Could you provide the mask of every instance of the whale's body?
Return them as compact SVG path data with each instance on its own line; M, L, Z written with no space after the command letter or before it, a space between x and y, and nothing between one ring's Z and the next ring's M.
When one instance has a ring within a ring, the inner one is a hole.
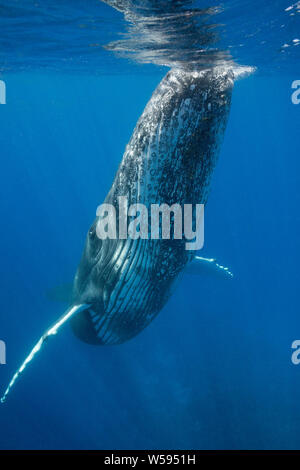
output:
M217 66L221 57L218 50L205 48L214 38L213 29L204 24L200 32L194 16L206 18L213 11L180 9L190 1L146 0L103 0L108 4L123 12L128 21L134 25L133 36L137 35L138 41L134 40L134 45L145 44L137 58L147 61L153 44L154 62L173 67L158 86L138 122L127 147L110 191L105 201L117 209L120 196L126 199L128 206L139 202L148 207L152 204L180 204L206 204L212 174L216 164L229 113L234 75L230 64L223 67ZM49 337L56 334L65 323L70 321L74 332L83 341L94 344L118 344L128 340L143 330L155 317L167 302L175 282L195 256L195 251L186 251L186 238L178 239L99 239L96 232L98 221L97 217L88 233L82 257L74 281L72 300L64 314L49 328L45 331L11 379L1 399L4 402L18 378L40 350ZM231 275L227 269L210 259L196 257L205 271L215 268L220 272ZM124 44L112 44L112 48L124 48Z
M170 71L158 86L138 122L124 155L112 186L105 202L118 207L119 196L125 197L130 205L135 203L150 204L206 204L212 173L216 163L229 112L233 82L233 72L229 69L214 68L206 71L194 72L175 69ZM196 255L186 249L185 239L120 239L99 239L96 232L97 217L88 233L82 258L75 277L72 303L55 324L45 331L11 379L0 401L4 402L18 378L40 350L49 337L56 334L67 321L71 322L74 333L83 341L93 344L119 344L128 340L143 330L155 317L166 303L176 280ZM214 266L223 273L232 275L227 269L210 259L196 257L205 270Z
M125 196L130 204L141 203L147 206L151 204L193 204L206 203L212 173L216 163L229 112L234 75L227 69L216 68L200 72L188 72L176 69L169 72L158 86L139 120L127 147L110 191L105 201L117 208L119 196ZM97 218L88 232L85 247L74 282L74 303L91 305L72 319L73 330L79 338L87 342L97 344L116 344L124 342L137 334L147 326L164 306L170 295L171 289L176 279L193 257L195 253L185 250L185 240L154 240L110 239L100 240L96 233Z

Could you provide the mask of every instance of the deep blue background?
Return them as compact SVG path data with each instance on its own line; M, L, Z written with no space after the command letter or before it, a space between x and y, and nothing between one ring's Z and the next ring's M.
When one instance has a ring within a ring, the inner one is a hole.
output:
M6 403L0 407L0 448L101 448L113 449L164 448L261 448L299 448L300 398L300 367L291 363L291 343L300 337L299 306L299 263L300 198L299 123L300 107L291 104L291 83L300 76L263 77L256 75L236 83L229 123L206 211L204 256L214 256L234 272L234 280L186 276L165 309L143 333L124 345L112 347L94 347L82 343L73 336L68 326L50 341L13 390ZM162 75L102 76L21 73L1 77L7 83L7 104L0 106L0 138L1 160L0 185L0 259L1 301L0 338L7 342L7 365L0 367L1 392L40 334L61 315L66 306L47 300L46 289L72 279L83 248L85 235L111 184L123 151L138 118Z

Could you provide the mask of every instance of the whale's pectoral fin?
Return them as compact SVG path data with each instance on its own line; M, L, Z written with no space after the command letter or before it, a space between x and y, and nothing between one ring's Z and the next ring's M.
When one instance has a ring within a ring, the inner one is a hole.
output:
M7 397L18 378L22 374L25 369L32 361L41 349L44 344L48 339L50 337L57 334L61 327L75 315L89 308L91 304L80 304L78 305L74 305L67 309L65 313L59 318L55 324L46 330L32 349L21 365L17 370L13 376L4 393L0 399L1 404L5 402Z
M226 267L220 264L214 259L204 258L197 255L192 262L186 266L185 273L188 274L200 275L202 274L215 275L221 278L228 279L233 277L233 273Z

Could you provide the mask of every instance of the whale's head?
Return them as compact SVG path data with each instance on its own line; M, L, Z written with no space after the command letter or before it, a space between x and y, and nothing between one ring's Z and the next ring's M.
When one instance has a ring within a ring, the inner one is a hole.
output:
M97 218L88 233L84 250L74 281L74 304L86 304L90 307L81 312L71 320L72 328L76 336L89 344L114 344L121 343L133 337L146 327L161 309L169 298L171 285L182 268L176 256L176 248L172 247L172 253L168 246L169 240L141 240L99 239L96 232ZM178 253L183 251L178 249ZM166 253L168 257L162 255Z

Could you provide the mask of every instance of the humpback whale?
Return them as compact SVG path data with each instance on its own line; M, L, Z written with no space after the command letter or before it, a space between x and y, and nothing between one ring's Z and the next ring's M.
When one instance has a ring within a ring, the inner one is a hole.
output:
M229 114L234 77L232 67L217 66L203 70L190 70L175 67L168 72L156 89L137 123L105 202L117 207L119 196L126 197L129 203L156 204L206 204L211 178L217 161ZM123 343L142 331L164 307L181 275L189 268L199 270L215 269L228 277L232 276L229 270L211 259L199 258L194 252L185 250L185 240L141 239L99 239L96 232L98 216L88 231L82 257L75 275L71 305L55 324L44 333L14 375L1 399L3 403L15 382L49 337L55 334L69 320L76 336L89 344L110 345ZM117 0L118 7L123 2Z
M152 204L187 204L206 203L212 173L216 163L230 108L233 77L231 70L217 68L212 70L197 72L188 72L176 69L170 71L158 86L140 118L127 147L113 183L105 202L118 208L118 196L126 197L129 205L133 203ZM74 303L79 304L90 304L90 308L73 317L71 321L74 332L85 341L97 344L119 344L133 337L148 325L163 307L168 299L174 283L195 255L185 249L185 240L121 239L99 239L96 233L97 217L88 233L84 250L75 278L74 287Z

